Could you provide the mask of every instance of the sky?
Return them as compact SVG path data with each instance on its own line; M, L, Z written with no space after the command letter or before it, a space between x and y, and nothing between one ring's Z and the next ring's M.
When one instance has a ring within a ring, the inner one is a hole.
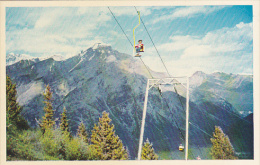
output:
M156 50L157 49L171 75L174 76L189 76L198 71L202 71L206 73L221 72L237 74L253 74L253 18L252 5L245 6L241 5L233 6L216 6L136 6L149 33L147 33L145 28L142 23L136 28L135 32L136 40L142 39L145 47L145 51L141 56L146 65L155 71L164 72L166 71L160 59ZM78 54L81 50L85 50L96 43L100 43L112 46L113 49L132 55L133 49L133 29L138 23L138 14L133 6L125 7L111 6L110 8L119 23L131 42L126 37L110 12L107 6L102 7L6 7L6 54L12 53L19 54L27 54L36 57L42 57L57 54L67 57Z

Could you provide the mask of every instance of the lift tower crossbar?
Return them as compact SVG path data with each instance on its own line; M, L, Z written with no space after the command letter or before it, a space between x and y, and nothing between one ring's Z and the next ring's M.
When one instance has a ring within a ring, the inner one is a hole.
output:
M147 107L148 98L149 90L154 87L158 87L161 85L181 85L187 89L186 98L186 135L185 154L185 158L187 161L188 157L188 132L189 126L188 128L189 120L189 78L187 77L170 77L172 78L154 79L148 79L146 89L144 105L143 112L141 129L140 136L138 154L138 160L141 160L141 154L143 139L144 130L145 122ZM178 78L186 78L186 88L185 86L184 84L176 80Z

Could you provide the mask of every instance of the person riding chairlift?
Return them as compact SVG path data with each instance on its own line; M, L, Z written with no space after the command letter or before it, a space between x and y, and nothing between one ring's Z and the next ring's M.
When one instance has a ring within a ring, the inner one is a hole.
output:
M138 42L139 44L135 46L136 52L135 58L136 57L140 57L142 56L138 53L140 52L144 52L144 47L142 43L142 40L139 40Z

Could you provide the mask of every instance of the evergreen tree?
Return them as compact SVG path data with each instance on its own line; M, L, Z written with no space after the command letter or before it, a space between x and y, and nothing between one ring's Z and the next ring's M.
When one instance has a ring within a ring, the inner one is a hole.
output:
M20 114L21 110L21 108L16 101L17 99L17 95L16 97L17 92L16 89L16 85L12 83L12 82L9 76L7 76L6 79L6 101L7 111L9 119L9 120L13 121L15 120L17 115Z
M15 126L20 129L25 129L29 128L27 121L23 118L20 114L22 110L22 109L19 105L17 101L17 97L16 84L13 84L9 76L7 74L6 79L6 107L7 113L6 117L7 125L7 129L11 126Z
M62 139L63 139L60 143L59 153L61 154L63 158L66 158L66 152L69 152L67 151L66 150L66 145L68 145L68 144L73 137L72 136L70 132L68 122L67 115L67 111L65 107L63 109L63 113L61 115L60 129L62 134Z
M158 156L155 152L153 146L152 148L152 144L148 141L150 140L147 139L142 148L141 159L144 160L158 160Z
M115 135L114 127L113 123L112 125L110 124L111 120L108 113L104 112L102 114L102 118L99 118L99 122L97 126L95 123L94 129L92 131L91 141L92 143L91 148L95 150L96 159L103 160L124 160L128 159L127 151L125 149L122 142L119 138L119 137Z
M212 143L211 154L213 159L236 159L238 158L234 156L234 150L232 145L227 135L224 134L220 126L215 126L215 132L213 134L213 138L210 139Z
M44 114L41 124L40 122L40 126L43 132L44 133L46 129L53 128L53 127L55 123L54 118L53 120L53 115L54 111L52 105L52 94L51 89L49 85L47 85L45 91L45 93L43 93L45 101L44 100L45 105L44 109L45 115Z
M82 121L78 127L77 134L77 136L85 142L88 143L87 132L85 126L83 122Z
M61 119L60 128L62 132L65 132L70 133L68 122L67 115L67 111L65 107L64 106L63 113L61 115Z

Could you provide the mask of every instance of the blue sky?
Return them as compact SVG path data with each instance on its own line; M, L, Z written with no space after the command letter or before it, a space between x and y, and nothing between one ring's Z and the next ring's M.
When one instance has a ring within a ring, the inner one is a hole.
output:
M143 20L157 48L169 71L174 76L189 75L199 70L208 73L219 71L228 73L253 74L253 35L252 6L154 6L144 7L137 6ZM11 53L26 54L37 57L47 56L55 54L59 54L63 56L70 56L74 55L98 42L112 46L113 49L132 55L132 47L117 24L107 7L102 7L10 7L6 8L6 54ZM142 23L136 30L136 39L142 39L145 46L145 52L143 55L144 62L153 70L166 72ZM128 37L133 43L133 29L138 23L138 19L136 11L134 7L120 7L112 6L110 8L118 20Z

